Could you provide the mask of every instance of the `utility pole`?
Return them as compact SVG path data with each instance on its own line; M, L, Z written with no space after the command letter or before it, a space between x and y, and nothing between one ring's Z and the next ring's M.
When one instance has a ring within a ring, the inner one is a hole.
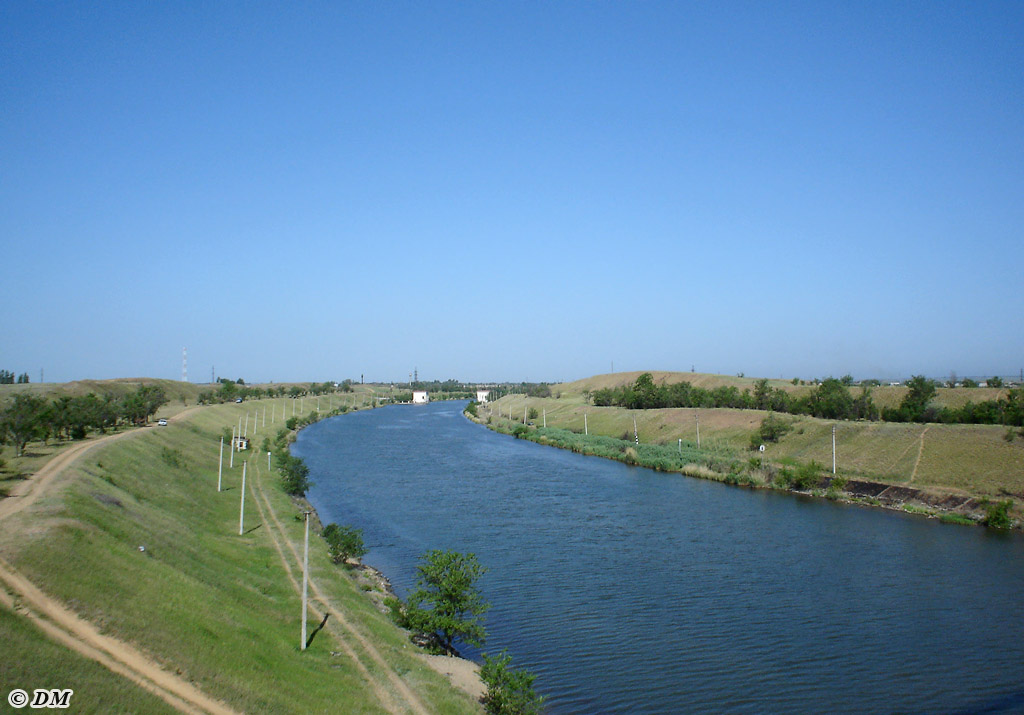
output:
M221 437L220 442L220 452L218 474L218 482L217 491L220 492L222 485L222 477L223 455L223 437Z
M240 518L239 535L243 535L244 531L244 509L245 495L246 475L247 461L243 463L243 470L241 491L240 504Z
M633 419L635 442L638 447L639 444L639 440L636 419L634 414Z
M546 408L544 408L543 411L543 427L546 428Z
M836 473L836 427L834 424L832 427L832 455L833 467L832 472L834 476Z
M699 413L695 412L696 428L697 448L700 449L700 443L699 420Z
M301 635L301 650L305 650L307 641L307 611L308 589L308 555L309 533L309 517L310 511L304 512L305 520L305 539L304 550L303 573L302 602Z
M589 435L588 426L587 415L586 411L584 414L585 434L585 435Z
M230 450L230 461L229 468L233 470L233 459L235 451L235 443L236 443L234 427L232 425L232 434Z
M682 441L680 437L678 440L678 447L680 457L682 453L681 447L681 443Z

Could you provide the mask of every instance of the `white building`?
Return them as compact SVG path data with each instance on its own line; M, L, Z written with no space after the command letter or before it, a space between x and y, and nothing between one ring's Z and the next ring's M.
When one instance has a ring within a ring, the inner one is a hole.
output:
M425 404L429 402L429 396L427 391L413 391L413 398L412 400L413 404Z
M481 404L487 403L490 390L478 390L476 393L476 401Z

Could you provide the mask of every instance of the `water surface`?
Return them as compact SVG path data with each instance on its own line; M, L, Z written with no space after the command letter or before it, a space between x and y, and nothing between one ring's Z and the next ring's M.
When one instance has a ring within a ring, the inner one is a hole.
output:
M361 527L370 552L363 560L385 572L403 596L414 584L417 558L431 548L474 552L489 571L480 584L492 607L487 616L487 653L509 648L516 664L533 670L552 713L799 712L1024 712L1024 537L940 524L923 518L764 491L753 491L574 454L497 434L462 418L462 402L380 408L325 420L301 431L292 452L306 460L315 485L308 495L323 520Z

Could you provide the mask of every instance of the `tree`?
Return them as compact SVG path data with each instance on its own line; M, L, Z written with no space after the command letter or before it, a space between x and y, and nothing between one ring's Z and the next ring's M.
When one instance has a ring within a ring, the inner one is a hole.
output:
M29 441L40 438L47 432L44 428L44 418L47 407L46 401L33 395L19 394L14 399L0 414L0 437L14 445L16 456L22 456L25 447Z
M853 414L854 400L847 387L842 381L830 377L821 383L812 394L808 404L813 415L817 417L828 419L849 419Z
M28 384L30 381L28 373L27 372L19 375L17 379L17 384Z
M497 656L492 658L487 654L483 654L484 663L480 670L481 680L489 687L482 701L486 711L492 715L539 715L544 699L533 690L533 683L536 676L524 669L511 669L509 665L512 657L504 650Z
M999 376L995 376L988 379L987 384L988 387L997 388L1003 388L1003 381Z
M417 588L409 597L406 606L406 621L411 629L430 638L447 653L454 652L453 641L458 638L472 645L482 645L486 635L481 616L490 608L475 584L487 570L477 561L475 554L463 554L452 551L431 550L424 554L418 567Z
M330 523L323 530L322 535L328 545L329 553L334 563L345 563L349 558L359 559L367 553L362 537L362 530L347 526L340 526L335 523Z
M285 492L293 496L303 496L312 485L308 478L309 470L301 458L296 457L286 452L278 456L278 468L281 473L281 484Z
M899 411L906 421L920 421L924 418L926 407L936 393L935 383L923 376L915 375L907 383L908 393L901 402Z

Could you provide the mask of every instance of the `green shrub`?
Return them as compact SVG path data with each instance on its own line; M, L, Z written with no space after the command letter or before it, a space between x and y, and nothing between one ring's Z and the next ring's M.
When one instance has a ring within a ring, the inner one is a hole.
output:
M965 516L958 514L947 513L940 516L940 522L963 525L974 525L975 521Z
M322 535L328 545L329 554L334 563L344 563L350 558L359 559L367 553L362 537L362 530L347 526L340 526L334 522L323 528Z
M817 485L820 480L820 476L821 466L812 460L811 462L798 466L795 472L789 472L787 486L792 489L799 490L807 490Z
M1012 522L1009 512L1013 504L1011 500L1006 500L991 504L986 504L986 515L981 522L990 528L1001 530L1010 529Z
M184 458L180 450L174 450L164 447L161 451L161 460L167 465L173 468L182 468L184 465Z
M544 698L534 691L533 684L536 676L524 669L510 669L511 656L504 650L497 656L492 658L487 654L483 654L484 663L480 670L481 680L486 684L488 689L482 701L486 712L492 715L539 715Z
M301 458L295 457L286 451L277 456L278 468L281 473L281 484L284 491L293 496L303 496L308 489L312 486L312 482L308 479L309 470Z
M478 413L477 404L475 401L470 401L464 410L464 413L471 416L475 418L478 417Z

